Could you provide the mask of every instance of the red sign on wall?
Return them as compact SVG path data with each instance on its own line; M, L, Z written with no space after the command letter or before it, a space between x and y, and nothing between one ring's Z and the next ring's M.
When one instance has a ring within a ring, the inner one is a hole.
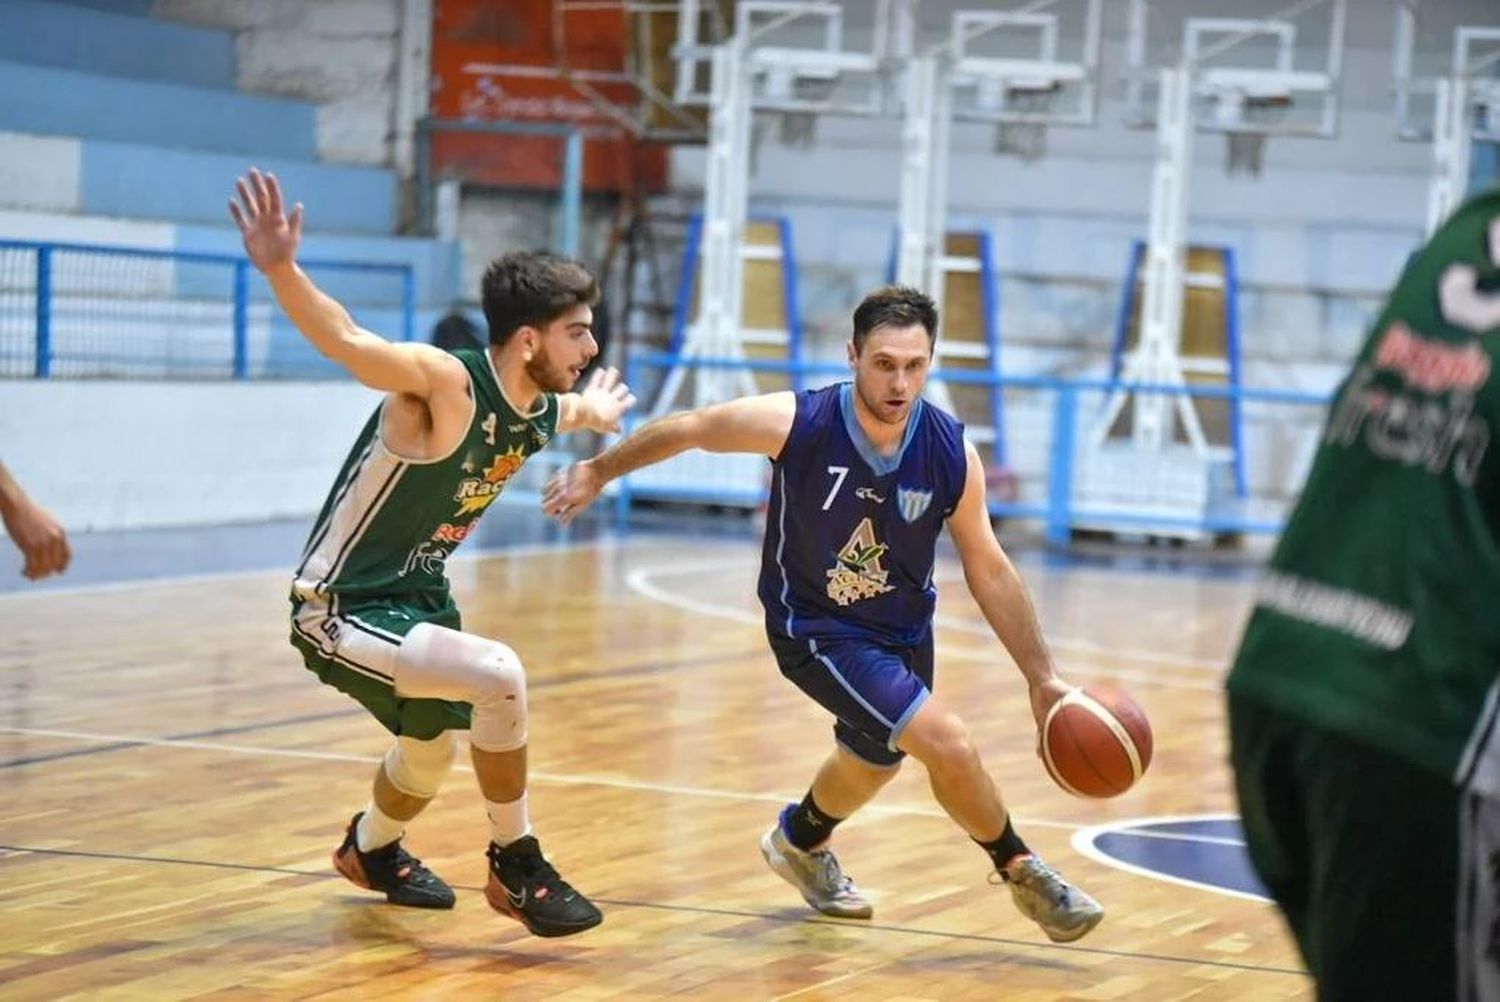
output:
M555 0L435 0L432 32L432 84L429 115L438 120L495 121L574 124L585 131L583 175L585 190L619 192L639 185L650 192L665 187L666 153L664 146L634 142L624 127L554 70L623 72L626 62L627 19L622 9L589 9L557 13ZM434 177L448 172L475 183L556 190L562 182L563 138L447 132L438 127L432 134L431 153ZM602 101L632 109L639 96L630 82L588 82Z

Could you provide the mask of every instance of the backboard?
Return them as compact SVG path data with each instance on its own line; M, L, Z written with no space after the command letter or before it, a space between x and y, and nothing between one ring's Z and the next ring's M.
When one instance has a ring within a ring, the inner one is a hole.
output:
M1396 0L1395 7L1394 90L1397 134L1402 140L1426 142L1433 138L1438 118L1438 80L1462 81L1470 107L1461 117L1469 119L1472 139L1500 142L1500 5L1488 0Z
M858 32L846 31L846 4L832 0L739 0L728 7L718 0L679 0L678 43L672 50L678 66L673 98L679 105L700 106L709 104L712 50L735 36L743 41L751 76L751 105L755 110L800 114L880 115L890 113L890 93L885 70L888 57L897 55L890 25L911 0L881 0L855 5L866 18ZM849 39L858 33L863 44L851 44Z
M1136 128L1156 126L1161 69L1187 68L1191 87L1191 116L1197 130L1227 135L1227 168L1259 172L1265 138L1277 135L1329 138L1336 134L1347 0L1303 0L1288 6L1276 0L1241 0L1233 5L1234 16L1222 16L1223 5L1201 0L1130 0L1127 48L1126 123Z
M1097 102L1103 0L1051 0L1025 3L1012 1L984 8L952 11L945 47L951 58L952 115L958 120L1020 123L1088 125L1093 123Z

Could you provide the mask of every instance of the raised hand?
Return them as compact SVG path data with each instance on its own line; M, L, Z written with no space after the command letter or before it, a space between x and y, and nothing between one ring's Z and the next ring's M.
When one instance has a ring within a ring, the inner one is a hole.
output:
M257 168L251 167L247 177L236 180L238 200L230 199L229 212L241 233L247 255L255 266L263 272L294 261L301 235L303 208L298 202L287 217L284 211L282 194L279 183L273 174L261 174Z
M620 430L622 417L637 400L625 383L621 381L617 370L612 367L594 370L580 395L586 419L583 423L594 430L603 433L614 433Z
M564 525L569 523L598 496L604 484L602 479L587 461L579 461L553 475L544 488L542 501L544 514L557 518Z

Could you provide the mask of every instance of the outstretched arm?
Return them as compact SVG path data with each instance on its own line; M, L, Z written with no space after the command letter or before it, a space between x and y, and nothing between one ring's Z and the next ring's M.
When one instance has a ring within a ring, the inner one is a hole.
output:
M619 378L617 370L612 367L594 370L583 391L559 395L559 413L557 430L559 434L581 428L587 428L602 434L620 431L620 418L636 402L636 398Z
M462 383L466 379L461 362L436 347L418 343L393 343L357 326L345 308L318 288L296 263L296 252L300 243L303 208L299 203L286 215L281 190L276 177L251 168L248 177L236 180L238 201L231 199L228 210L241 232L247 256L266 276L279 304L300 332L324 355L343 366L360 382L374 389L428 399L436 387Z
M25 559L23 573L28 579L36 580L65 571L71 560L71 552L65 532L53 516L30 499L3 464L0 464L0 520Z
M996 538L987 512L983 466L974 445L966 442L967 473L964 492L948 524L960 556L967 586L996 635L1013 658L1028 683L1033 711L1039 730L1051 705L1070 689L1058 676L1034 607L1023 581Z
M795 396L786 391L734 400L668 416L647 425L592 459L576 462L550 479L543 493L543 511L567 523L592 502L608 482L643 467L658 463L693 447L712 452L761 454L772 458L780 454L795 417Z

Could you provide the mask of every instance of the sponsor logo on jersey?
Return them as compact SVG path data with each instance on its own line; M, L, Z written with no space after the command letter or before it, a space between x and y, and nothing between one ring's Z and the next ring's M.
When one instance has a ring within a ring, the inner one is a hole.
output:
M399 576L403 577L415 571L431 575L440 575L444 572L446 560L452 550L441 544L425 540L411 550Z
M1405 645L1414 624L1413 613L1364 595L1280 572L1269 572L1264 577L1258 591L1258 604L1294 619L1334 629L1386 650L1395 651Z
M1407 384L1414 389L1433 394L1454 390L1472 393L1484 385L1490 373L1491 365L1489 356L1473 341L1458 345L1424 337L1412 331L1406 323L1396 320L1388 327L1381 339L1375 355L1375 364L1378 368L1399 373Z
M1399 384L1392 389L1383 384L1375 362L1357 366L1335 404L1323 439L1329 446L1351 447L1360 442L1374 457L1403 466L1420 468L1433 477L1450 473L1459 485L1473 487L1492 438L1489 426L1476 411L1474 395L1465 391L1433 395Z
M477 520L461 524L443 523L436 529L431 538L432 542L448 543L456 546L477 528Z
M495 455L490 465L481 476L463 478L453 496L459 507L453 518L482 513L502 491L506 483L524 463L526 453L518 446Z
M876 504L883 504L885 498L870 487L859 487L855 493L857 498L871 501Z
M895 590L887 583L888 573L881 560L889 548L876 538L872 519L868 517L862 520L838 554L836 566L826 572L827 581L826 592L831 600L840 606L846 606Z
M929 509L933 496L933 490L920 490L903 487L898 487L897 492L898 509L903 519L908 523L913 523L917 520Z

